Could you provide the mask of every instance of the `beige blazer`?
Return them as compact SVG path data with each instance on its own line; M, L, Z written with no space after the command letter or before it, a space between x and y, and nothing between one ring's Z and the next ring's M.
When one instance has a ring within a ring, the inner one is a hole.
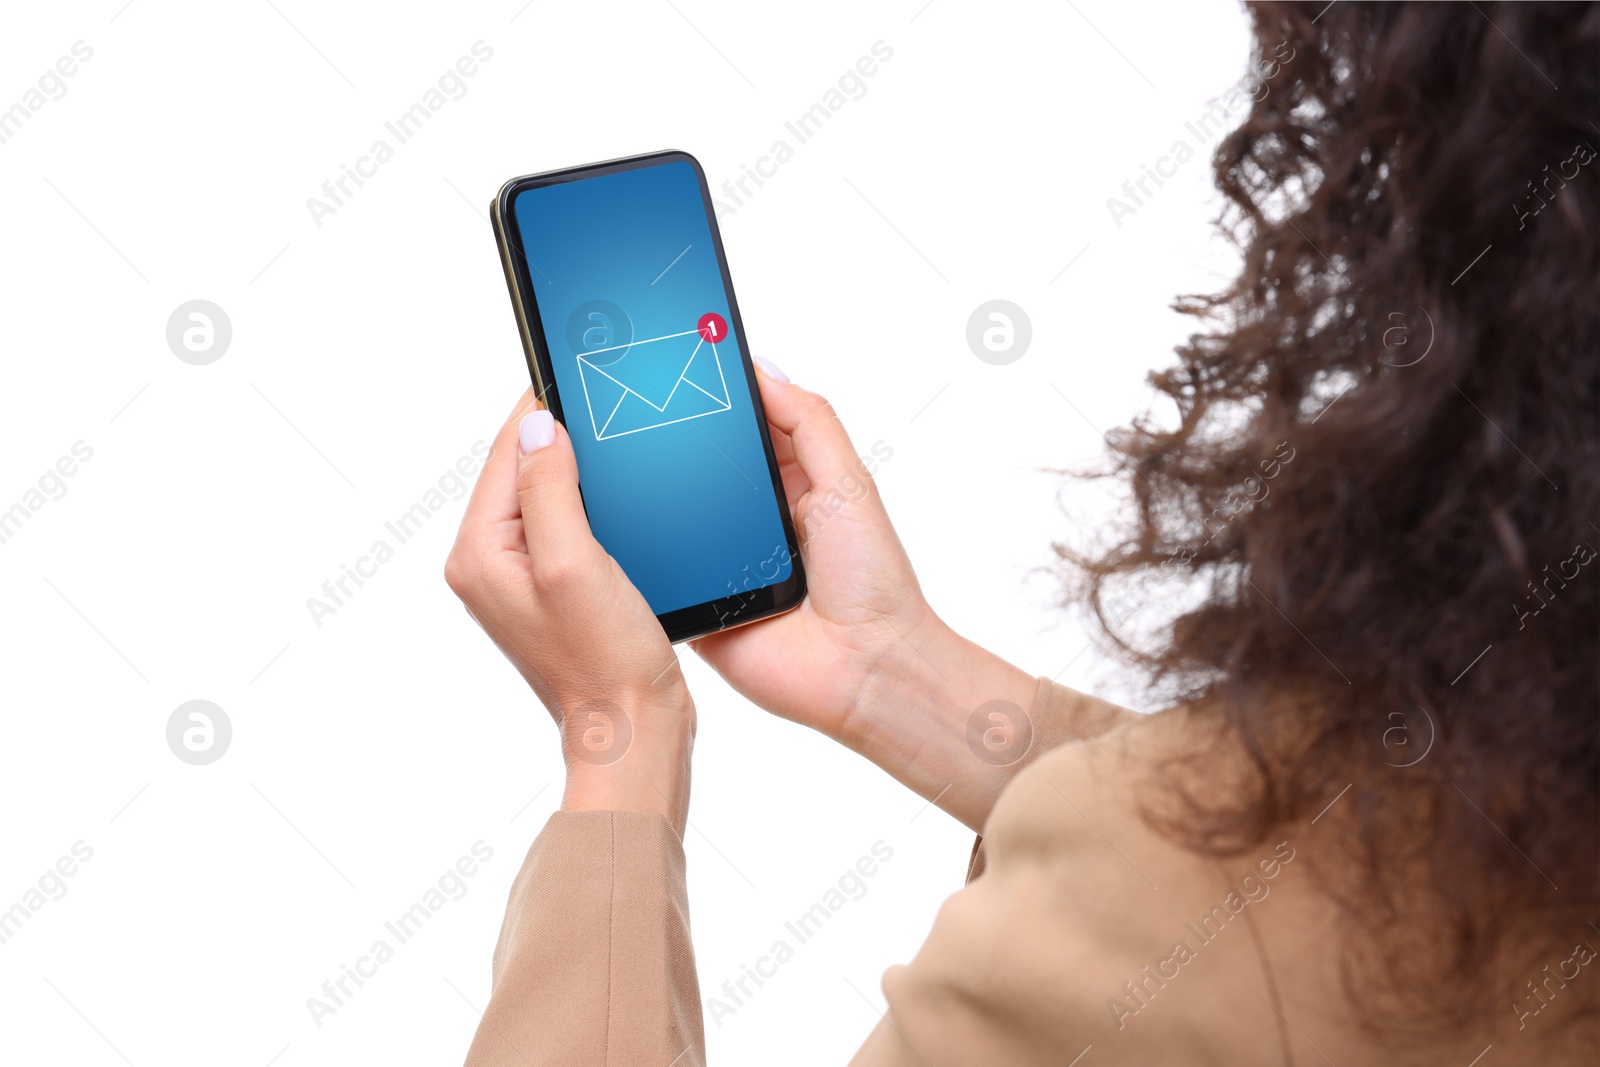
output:
M944 1067L958 1065L1104 1066L1116 1064L1301 1065L1446 1064L1458 1067L1594 1062L1514 1007L1447 1041L1403 1048L1368 1035L1340 985L1337 914L1315 885L1306 860L1331 844L1335 819L1284 830L1249 857L1219 864L1175 847L1147 827L1139 812L1160 755L1183 743L1185 712L1140 717L1043 681L1033 711L1036 738L1063 741L1037 757L1004 791L990 815L967 885L945 901L917 957L883 976L888 1012L851 1061L857 1067ZM658 816L582 811L554 814L534 843L514 884L493 964L493 993L466 1059L468 1067L608 1066L687 1067L705 1063L702 1013L691 941L683 850L668 823Z

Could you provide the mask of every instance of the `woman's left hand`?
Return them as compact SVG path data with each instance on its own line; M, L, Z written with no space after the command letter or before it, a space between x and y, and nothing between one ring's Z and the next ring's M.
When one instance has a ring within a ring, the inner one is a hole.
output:
M566 430L527 391L499 433L470 500L445 569L446 580L474 618L528 682L558 724L568 771L563 810L631 811L662 814L682 834L686 814L695 711L674 651L646 601L591 533L579 491L575 459Z

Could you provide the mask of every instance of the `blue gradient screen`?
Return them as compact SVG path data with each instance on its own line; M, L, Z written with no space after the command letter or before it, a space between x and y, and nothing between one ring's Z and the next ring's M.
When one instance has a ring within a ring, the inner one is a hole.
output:
M793 570L742 356L729 325L732 315L696 171L684 160L666 163L522 190L513 205L567 429L573 442L591 530L659 615L782 582Z

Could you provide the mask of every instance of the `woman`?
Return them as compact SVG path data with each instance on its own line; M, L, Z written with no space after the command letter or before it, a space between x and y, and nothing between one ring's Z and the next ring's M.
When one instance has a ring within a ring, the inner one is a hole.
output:
M700 640L695 649L750 701L847 744L984 836L967 887L946 902L917 958L884 977L889 1012L854 1059L860 1065L1189 1063L1594 1063L1600 990L1600 655L1600 241L1600 128L1600 7L1251 4L1257 54L1283 66L1214 159L1244 270L1226 292L1182 305L1207 323L1152 384L1177 410L1170 426L1142 419L1115 438L1114 469L1132 495L1127 526L1109 548L1058 547L1090 604L1132 582L1145 602L1193 606L1117 643L1148 671L1168 710L1144 717L1035 678L954 634L928 606L875 491L803 535L810 598L787 616ZM517 878L495 960L495 987L468 1064L700 1064L703 1044L679 842L688 801L695 706L648 606L588 533L567 433L525 396L499 435L446 568L451 585L556 717L570 759L565 796ZM811 489L867 476L830 406L764 363L761 387L792 509L805 516ZM603 767L576 757L593 706L625 714L633 731L626 757ZM982 706L1023 758L983 760L969 744L969 721Z

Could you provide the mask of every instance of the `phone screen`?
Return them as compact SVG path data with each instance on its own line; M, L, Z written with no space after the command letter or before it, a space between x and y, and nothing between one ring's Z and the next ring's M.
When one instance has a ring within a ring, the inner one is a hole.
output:
M718 239L714 235L698 170L684 157L664 162L521 188L509 202L528 267L526 279L548 356L563 419L573 444L591 530L659 616L731 597L709 630L733 623L728 611L762 588L787 583L793 574L790 533L764 437L764 426Z

